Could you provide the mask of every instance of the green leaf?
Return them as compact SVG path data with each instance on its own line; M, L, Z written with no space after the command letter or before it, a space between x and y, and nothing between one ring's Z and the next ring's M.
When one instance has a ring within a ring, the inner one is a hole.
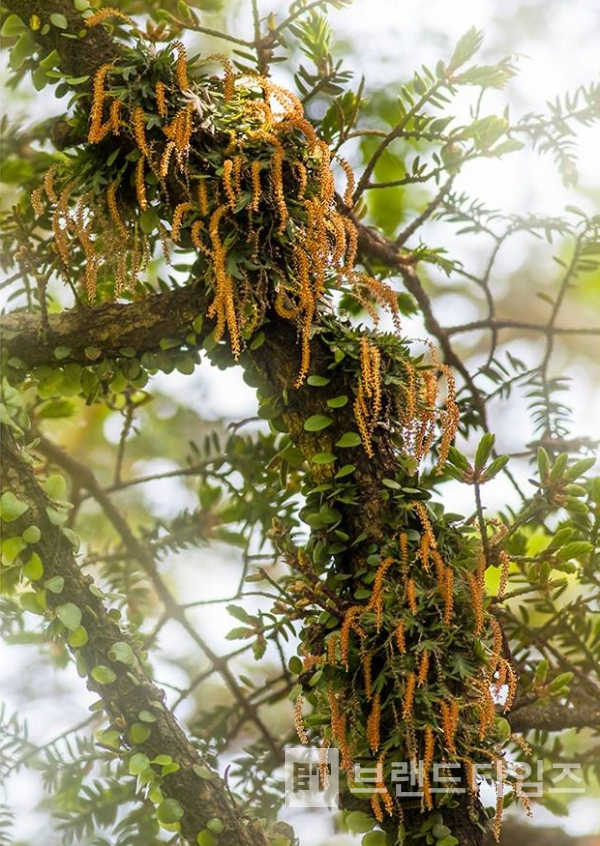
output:
M129 666L135 666L137 663L137 658L131 646L125 642L119 641L112 645L108 653L110 660L122 663Z
M495 477L500 472L501 472L508 463L511 457L507 455L503 455L497 457L491 462L485 471L484 478L487 481Z
M214 817L207 821L206 826L208 830L216 834L222 833L224 829L224 825L221 819Z
M550 469L550 461L548 453L543 447L538 447L537 454L537 463L539 476L542 482L547 479Z
M320 431L332 425L333 421L331 418L325 415L316 414L309 417L304 423L304 427L305 431L314 432Z
M568 543L557 551L556 554L559 560L579 559L589 555L594 550L594 546L592 543L583 541L576 541Z
M109 667L105 665L97 665L91 669L91 677L99 684L104 685L108 685L113 683L116 681L117 677L116 673Z
M340 479L352 473L356 470L356 465L352 464L346 464L335 474L334 479Z
M192 769L195 774L200 778L204 780L213 780L213 774L207 767L200 765L193 765Z
M131 725L129 731L129 739L135 746L143 743L151 736L151 730L148 725L140 722L136 722Z
M483 41L483 33L475 27L471 27L459 40L455 48L448 66L448 72L452 73L471 58L480 48Z
M53 353L55 358L59 360L65 359L70 356L72 351L70 347L59 345L54 349Z
M73 648L80 648L85 645L88 641L88 637L87 630L83 626L79 626L79 627L70 633L67 639L69 644Z
M5 38L10 38L21 34L27 30L25 23L21 19L21 18L14 14L10 14L5 20L0 31L0 35Z
M218 840L214 833L207 828L206 828L199 832L196 839L198 846L218 846ZM271 839L269 842L272 843Z
M331 408L339 408L343 407L347 404L349 400L347 395L340 395L331 399L327 400L327 405Z
M51 500L64 500L67 489L67 483L63 476L59 474L54 474L39 483Z
M39 591L35 592L29 591L20 595L20 601L21 607L28 612L40 615L44 614L46 608L45 595L43 592Z
M492 452L495 440L495 436L491 433L485 433L482 438L477 448L475 459L475 468L480 471L485 465Z
M357 811L353 811L346 816L345 823L349 830L354 833L364 833L372 830L376 824L376 820L371 816L363 812Z
M59 13L52 13L50 16L50 21L53 26L60 29L65 30L68 28L68 23L67 19L63 14Z
M179 821L183 816L184 811L180 803L174 799L170 798L163 801L156 810L156 814L157 818L160 823L170 824Z
M8 523L15 521L26 512L29 508L28 504L18 499L14 493L10 491L6 491L2 496L0 500L0 515L3 522Z
M295 675L300 675L303 670L303 663L301 659L297 656L292 656L288 663L288 667L291 673Z
M36 581L42 578L44 573L44 568L41 559L37 553L33 552L28 562L23 567L22 571L24 576L31 581Z
M10 566L21 552L27 548L27 545L19 535L2 541L2 560L3 564Z
M44 587L52 593L55 594L60 594L64 588L65 581L63 576L56 576L49 579L44 583Z
M41 538L41 533L40 529L36 526L32 525L25 529L21 536L24 541L28 544L33 544L38 543Z
M231 604L226 606L226 609L230 615L241 622L248 623L252 622L251 616L248 613L243 607Z
M150 767L150 760L144 753L134 753L129 760L128 767L129 773L132 775L138 775L146 770Z
M79 607L71 602L69 602L56 606L55 613L58 618L69 631L73 631L81 625L82 613Z
M51 524L55 526L60 526L68 520L68 515L65 510L51 507L49 506L45 508L45 512Z
M358 447L361 443L361 439L359 434L355 432L347 432L334 444L338 447L343 448Z
M398 490L396 491L402 490L402 486L396 481L392 479L386 478L382 478L382 484L386 487L393 490Z
M320 465L324 465L332 463L336 461L336 456L331 453L324 452L315 454L311 457L311 461L316 464Z
M308 385L315 387L320 387L325 386L331 382L329 378L314 374L309 376L306 381Z
M388 842L387 836L384 831L376 830L377 831L372 831L364 835L361 841L361 846L385 846Z

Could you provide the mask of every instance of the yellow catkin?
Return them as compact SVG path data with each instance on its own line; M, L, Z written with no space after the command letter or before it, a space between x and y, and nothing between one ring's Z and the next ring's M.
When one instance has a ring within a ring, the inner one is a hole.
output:
M314 655L310 654L303 657L303 671L306 672L311 670L315 666L322 665L326 657L322 655Z
M359 385L359 392L353 405L354 416L365 452L369 458L374 458L375 453L373 449L370 428L368 422L368 409Z
M429 810L433 809L433 801L431 791L431 782L430 771L432 767L434 757L435 739L432 726L426 725L424 731L423 773L423 781L422 788L423 796L422 801L425 808Z
M31 205L37 216L41 216L44 212L45 208L42 199L43 185L33 190L30 196Z
M367 606L368 611L374 609L376 613L376 623L377 631L380 631L382 622L382 596L384 588L384 580L387 573L390 568L395 562L394 557L386 557L382 561L377 570L375 576L370 600Z
M453 717L453 700L450 704L443 699L440 703L440 710L442 718L442 726L446 751L451 754L455 754L456 752L455 738L456 728Z
M437 549L437 544L433 530L426 507L422 502L413 501L411 504L418 514L422 528L422 532L420 548L418 555L422 563L425 570L429 571L429 555L430 549Z
M330 745L330 741L323 737L318 755L319 757L319 775L320 783L323 789L327 790L330 784L330 778L328 766L328 752Z
M298 738L303 745L307 745L309 741L308 736L304 727L304 723L302 711L303 703L303 698L301 694L296 699L294 703L294 724Z
M289 214L285 198L285 193L283 185L283 162L285 154L282 146L278 140L273 154L271 168L271 179L272 191L280 216L280 222L277 230L279 234L283 233L287 224L289 218Z
M105 84L107 75L114 67L112 63L104 63L97 71L94 77L92 103L90 111L90 127L87 140L91 143L97 143L103 139L110 130L110 123L103 126L102 122L105 97Z
M232 180L232 176L234 167L232 159L226 159L223 163L222 181L224 190L227 197L229 206L231 210L235 209L237 202L237 197Z
M405 721L412 721L414 698L416 683L417 679L415 673L411 671L407 676L402 707L402 716Z
M64 265L67 266L70 260L70 255L69 240L67 234L67 228L69 217L68 210L70 195L74 187L74 183L70 183L61 193L52 219L52 228L54 236L56 249Z
M344 217L343 220L346 231L347 248L344 272L348 274L351 273L355 263L358 247L358 231L354 224L348 219Z
M134 108L131 117L131 122L137 147L145 157L149 157L150 153L146 138L145 127L145 116L143 108L139 105Z
M125 240L128 238L128 232L119 211L116 196L119 183L118 179L112 182L108 187L106 192L107 200L107 204L111 218L121 237Z
M298 186L296 195L299 200L303 199L305 194L308 182L308 174L306 168L302 162L294 162L294 169L296 173Z
M181 91L187 91L189 88L189 81L187 71L187 55L185 46L179 39L172 42L173 49L174 47L177 52L176 69L176 74L178 85Z
M214 332L215 339L219 340L227 326L229 334L231 349L235 359L241 354L240 333L235 308L233 282L226 270L226 251L221 242L218 230L221 218L227 213L228 209L227 205L222 205L212 213L209 225L209 234L213 247L212 254L216 286L216 291L214 299L209 308L207 314L209 318L216 317L216 326Z
M504 806L503 787L503 779L498 779L495 786L496 794L495 814L492 823L492 833L496 841L499 841L503 815Z
M114 99L110 105L109 116L110 127L113 134L116 136L120 135L122 123L121 118L121 112L123 105L122 101L118 99Z
M99 25L110 18L117 18L133 25L132 19L120 10L113 7L105 7L84 20L85 27L91 28Z
M460 414L456 399L456 384L453 372L447 365L441 363L440 368L446 379L447 393L445 403L445 407L441 413L442 435L438 453L437 472L442 473L447 460L448 455L458 429L460 418Z
M380 794L376 793L371 794L370 802L371 810L374 818L380 823L382 823L384 819L384 815L381 806Z
M159 173L162 178L166 177L168 173L171 158L173 153L176 149L175 142L170 141L166 144L161 156L159 168Z
M355 188L355 181L353 169L347 161L340 156L336 156L336 158L344 172L346 176L347 183L343 198L344 205L349 209L353 207L353 196Z
M332 665L335 665L337 662L337 647L339 639L337 634L332 634L327 641L327 662Z
M199 179L197 187L197 197L201 216L206 217L209 213L209 203L207 183L205 179Z
M373 700L370 713L367 720L366 733L366 737L371 751L375 752L379 749L380 743L381 704L380 699L380 695L378 692Z
M361 636L363 630L359 627L355 618L364 611L363 606L352 606L347 611L340 630L340 640L341 662L348 670L349 662L348 660L349 656L350 632L353 630Z
M155 99L158 113L162 118L166 118L168 112L166 98L166 85L161 81L157 81L155 88Z
M327 692L327 696L331 714L331 730L333 738L336 742L341 754L341 767L345 772L350 773L353 768L353 759L346 735L346 714L340 708L336 694L330 688Z
M419 667L417 679L417 685L421 687L426 685L430 661L430 654L427 650L423 650L419 663Z
M408 571L408 560L409 552L408 541L408 537L407 533L403 531L399 536L400 560L400 566L401 572L405 575Z
M505 659L502 659L506 666L508 681L508 688L507 697L503 707L504 712L510 711L516 697L518 680L516 673L511 663Z
M503 647L503 642L504 640L501 626L496 617L492 615L489 621L490 627L492 630L492 639L491 650L492 654L490 658L490 671L493 673L496 669L500 660Z
M136 197L141 210L144 211L148 208L145 177L145 159L141 156L136 163L135 178Z
M263 164L257 159L252 162L251 168L252 192L252 199L248 209L253 212L258 212L261 198L261 189L260 172Z
M57 164L53 164L45 173L43 179L43 187L49 200L54 203L58 202L58 197L55 191L54 184L54 178L55 178L58 166Z
M497 599L500 600L504 597L508 583L511 560L505 550L499 550L500 574L499 585L497 593Z
M406 586L405 590L406 596L406 600L408 604L410 610L413 615L417 615L418 609L417 601L416 596L416 588L415 584L414 579L408 578L406 582Z
M406 652L405 631L405 627L403 621L398 621L394 630L394 636L396 645L400 653L403 654Z
M229 58L226 55L219 53L208 55L202 59L203 63L207 63L212 61L216 61L220 62L224 69L223 92L225 101L229 101L233 96L235 92L235 77L234 68ZM257 84L262 84L262 77L257 77Z
M372 691L372 658L373 656L371 652L365 652L362 656L361 663L363 674L365 697L369 700L371 699Z
M330 218L334 241L334 249L330 260L335 264L339 265L343 260L346 250L346 232L341 215L335 212L331 212Z
M443 587L442 592L444 607L443 621L444 625L449 625L453 617L454 603L454 575L453 570L449 567L444 569Z
M178 242L180 238L180 233L184 215L193 209L194 205L190 202L184 202L177 205L174 211L173 215L171 233L171 237L174 242Z
M481 633L484 623L483 594L480 583L476 575L472 573L468 573L468 578L472 602L474 617L474 633L476 637Z
M179 109L172 121L167 125L163 127L163 133L170 141L174 143L178 153L181 157L185 156L189 150L189 146L193 129L193 120L194 108L193 104L188 104L180 109Z

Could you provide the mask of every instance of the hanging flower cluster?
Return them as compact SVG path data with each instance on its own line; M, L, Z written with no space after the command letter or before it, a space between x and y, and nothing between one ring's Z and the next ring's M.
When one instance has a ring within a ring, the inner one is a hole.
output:
M227 57L205 56L191 69L183 42L175 41L152 56L138 49L125 51L122 59L101 66L95 75L87 128L88 145L73 159L51 172L31 198L38 215L50 204L57 250L63 269L71 265L74 251L85 251L87 294L93 299L101 282L112 272L117 295L134 285L138 273L146 267L158 235L168 259L170 242L199 254L199 274L213 296L207 314L215 321L215 340L227 335L235 358L269 309L297 325L301 342L300 385L309 369L309 331L320 302L331 288L347 284L361 302L377 301L396 313L395 295L385 285L356 270L357 231L351 220L337 209L331 150L316 134L296 96L263 76L236 73ZM354 186L351 166L337 158L346 180L343 204L350 208ZM207 76L204 66L219 61L224 68L222 77ZM90 27L118 12L105 9L86 20Z

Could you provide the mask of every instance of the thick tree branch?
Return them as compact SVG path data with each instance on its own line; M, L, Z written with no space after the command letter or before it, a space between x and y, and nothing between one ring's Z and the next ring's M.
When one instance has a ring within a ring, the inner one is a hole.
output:
M82 365L91 363L85 348L96 347L102 350L102 357L108 359L118 357L122 348L133 348L138 354L159 349L160 339L181 337L182 341L190 331L193 320L200 314L205 314L208 301L207 295L197 287L190 286L167 293L157 294L133 303L107 303L92 308L80 307L50 316L46 327L40 315L18 312L6 315L3 320L4 332L4 346L9 356L20 359L28 368L43 364L58 364L55 350L59 346L69 350L69 354L60 360L64 363L76 362Z
M520 733L532 730L559 731L570 728L600 728L600 705L581 703L574 707L569 707L554 701L549 701L541 704L531 703L511 712L509 719L513 731Z
M2 489L11 491L28 508L21 517L5 525L6 537L19 537L28 526L37 526L41 532L41 540L29 548L38 554L44 567L43 582L58 577L65 581L60 593L46 592L50 615L56 617L56 608L70 604L81 612L81 625L87 633L87 644L73 650L87 669L87 686L100 697L111 724L121 732L123 748L142 753L151 761L159 755L167 754L180 766L177 771L164 777L161 787L164 795L177 801L184 812L181 822L181 834L192 843L211 817L218 817L224 825L223 841L249 846L265 846L266 840L261 829L247 823L221 779L209 769L196 748L192 745L170 711L164 704L164 692L150 680L135 644L109 615L91 578L83 575L75 558L72 545L60 527L52 523L48 513L53 504L38 484L32 465L20 450L9 428L2 425L3 462L2 469ZM143 742L134 744L131 739L131 727L140 720L140 711L154 716L149 737ZM126 643L134 653L135 661L124 664L113 657L115 645ZM113 670L115 681L99 683L91 671L100 666Z

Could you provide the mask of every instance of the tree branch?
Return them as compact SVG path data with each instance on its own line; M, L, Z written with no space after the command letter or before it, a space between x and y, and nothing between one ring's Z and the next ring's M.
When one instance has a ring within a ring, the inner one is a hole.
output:
M111 723L121 734L122 749L143 753L151 761L161 754L168 754L180 768L162 779L161 789L165 797L175 799L182 808L181 831L183 837L194 843L199 832L204 830L209 819L218 817L224 825L223 841L251 846L266 846L265 836L259 827L247 824L223 781L207 765L198 751L190 742L169 709L164 706L165 693L152 682L134 643L107 612L100 594L90 577L83 575L76 560L71 543L60 527L52 523L48 513L53 503L39 485L28 457L20 450L9 427L2 425L3 462L2 469L2 488L13 492L19 501L27 505L27 510L17 519L5 524L6 537L19 537L28 526L35 525L41 530L41 540L28 548L38 554L44 567L43 582L59 577L65 581L60 593L46 592L49 613L58 623L57 608L71 603L81 612L81 625L87 633L87 643L71 650L86 669L88 688L99 696ZM153 715L149 737L141 743L131 741L131 727L139 721L139 714L144 711ZM116 645L127 643L136 659L126 664L110 657ZM113 670L115 681L100 683L94 678L93 670L100 666ZM198 775L199 766L207 777Z
M521 733L533 730L556 731L572 728L600 728L600 705L588 704L581 703L574 707L565 706L553 700L541 703L531 703L511 712L509 716L509 721L513 732Z

